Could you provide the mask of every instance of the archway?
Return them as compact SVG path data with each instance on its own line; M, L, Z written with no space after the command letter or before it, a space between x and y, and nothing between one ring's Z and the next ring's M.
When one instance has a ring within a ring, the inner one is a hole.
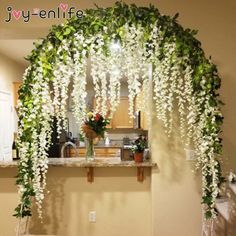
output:
M31 63L24 75L23 85L20 91L19 116L19 138L18 142L20 153L19 171L17 180L21 201L16 210L16 217L22 217L31 215L32 197L36 199L39 211L44 195L43 191L46 185L47 161L47 151L50 146L51 126L52 117L56 115L58 122L58 131L61 131L61 123L65 126L65 108L67 100L67 91L68 85L72 80L73 86L74 114L79 126L83 123L86 111L86 70L89 57L91 61L91 73L93 80L96 98L99 102L97 108L104 116L107 112L106 105L108 99L111 104L111 111L114 112L117 106L119 98L119 90L121 78L126 77L129 91L129 114L133 117L134 107L134 99L143 91L145 99L140 104L140 109L145 108L145 102L150 98L148 68L152 65L152 80L156 117L161 120L166 128L167 134L171 135L172 125L172 116L175 102L179 112L181 137L185 137L187 145L194 145L198 159L197 167L202 170L203 202L206 207L206 218L215 217L215 201L218 194L221 181L220 158L222 147L219 135L223 118L220 110L221 102L219 98L220 79L217 73L217 69L210 59L206 58L198 40L194 38L196 31L182 28L177 22L178 15L171 17L161 15L155 7L139 7L118 2L113 7L104 9L100 8L87 10L85 16L81 19L73 18L64 24L53 27L48 35L32 52L28 59ZM144 109L150 117L149 111Z

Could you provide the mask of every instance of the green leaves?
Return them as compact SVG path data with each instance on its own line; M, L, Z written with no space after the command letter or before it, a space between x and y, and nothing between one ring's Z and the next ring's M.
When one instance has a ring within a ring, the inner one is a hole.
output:
M208 211L205 211L205 218L207 219L211 219L212 217L213 216L211 211L210 210L206 210Z
M28 216L32 216L31 209L31 202L28 198L27 200L24 200L24 204L19 204L15 209L15 214L12 216L15 216L17 218L23 218Z
M208 205L212 204L212 198L209 194L208 196L203 196L202 203L206 204L207 205Z
M179 17L179 13L176 13L173 18L173 20L175 20Z
M61 41L63 40L63 36L62 32L55 32L55 35L58 40Z

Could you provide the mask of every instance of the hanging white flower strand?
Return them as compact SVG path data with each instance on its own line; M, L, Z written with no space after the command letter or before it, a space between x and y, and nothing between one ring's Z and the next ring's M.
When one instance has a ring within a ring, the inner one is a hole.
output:
M48 78L47 83L42 83L40 84L41 88L41 92L40 90L42 101L42 119L43 125L40 132L39 136L36 140L36 141L38 145L38 151L37 158L35 155L35 163L37 163L36 170L37 168L35 182L34 184L38 187L35 187L37 190L35 197L38 208L39 217L42 218L42 212L41 208L42 202L44 198L44 190L46 186L46 175L48 168L48 151L51 144L51 132L52 134L51 126L52 114L53 108L50 95L49 79Z
M186 101L188 105L186 109L187 111L186 113L187 129L186 145L191 147L191 142L196 143L196 139L193 138L197 136L195 131L199 128L196 127L197 118L198 114L199 114L195 96L192 95L194 94L193 87L192 75L193 71L192 68L188 65L183 72L185 84L184 87L184 91L186 99Z
M107 106L107 101L108 103L107 96L107 84L108 86L107 79L107 59L103 51L104 40L103 39L102 35L96 35L96 37L94 37L94 42L91 47L90 53L91 57L91 75L93 80L95 95L96 104L95 113L101 113L101 115L105 117L106 116L108 111Z
M124 53L124 72L127 78L129 95L128 94L129 100L129 114L130 118L134 118L134 101L135 97L139 94L141 90L141 86L140 77L141 72L140 65L142 68L143 55L144 57L142 41L143 35L143 30L141 26L138 26L137 28L133 25L131 26L125 25L125 34L123 43Z
M112 118L120 102L121 78L122 80L123 74L123 66L122 68L123 62L123 50L124 50L121 45L120 42L113 40L112 42L111 40L109 47L110 51L110 55L107 58L107 70L109 74L109 87L108 91L109 99L108 97L109 103L109 112L110 110L109 118Z
M109 96L109 102L110 106L109 107L110 111L109 118L112 118L120 102L120 96L121 84L120 79L121 81L122 75L120 69L119 70L116 66L112 68L111 67L110 75L109 92L108 90Z
M74 66L73 64L74 69L73 82L73 90L72 94L73 102L73 113L76 119L76 121L80 131L83 123L86 116L86 99L87 95L86 86L87 82L86 79L86 75L87 61L86 52L87 52L85 48L89 45L90 41L89 39L85 39L81 32L75 34L74 45ZM79 48L84 48L80 54Z
M180 136L182 140L186 143L186 101L188 100L187 95L187 93L185 93L185 86L186 78L185 78L182 70L182 66L183 58L178 57L175 55L172 60L173 65L171 69L171 82L170 89L172 92L170 93L172 97L170 102L172 103L170 112L173 113L174 102L174 98L176 97L179 115L179 126ZM171 126L170 131L172 131L172 127Z
M178 72L175 71L172 65L172 60L175 50L175 43L165 43L164 50L165 54L165 58L159 62L158 58L154 64L155 68L153 72L154 90L154 98L156 102L156 114L158 119L162 120L165 128L168 135L172 132L173 114L173 105L174 95L176 87L176 76L178 76Z
M68 91L69 86L72 76L74 73L73 62L71 56L69 52L70 52L69 46L70 42L64 40L61 45L58 49L57 54L58 56L55 64L53 73L54 75L53 85L54 95L53 103L54 107L54 113L56 117L57 121L57 128L58 134L60 134L62 129L67 130L67 120L66 115L67 111Z
M150 70L150 63L146 62L147 63L143 63L142 70L142 85L140 93L137 95L136 100L136 111L140 111L144 113L145 113L145 119L147 119L148 128L149 126L150 128L152 115L151 109L152 97L152 93L151 88L152 78L149 77L152 76L152 72Z

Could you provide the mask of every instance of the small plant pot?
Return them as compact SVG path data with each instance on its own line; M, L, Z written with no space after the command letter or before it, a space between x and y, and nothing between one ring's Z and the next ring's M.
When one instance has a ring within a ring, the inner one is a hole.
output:
M143 162L143 152L136 152L138 153L134 153L134 161L137 163Z

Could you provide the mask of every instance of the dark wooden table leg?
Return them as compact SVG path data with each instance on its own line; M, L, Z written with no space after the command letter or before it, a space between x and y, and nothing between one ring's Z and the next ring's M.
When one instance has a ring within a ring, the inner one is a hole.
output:
M137 167L137 179L139 182L143 182L144 180L144 168L142 167Z
M94 171L93 167L88 167L87 170L87 181L90 183L94 182Z

